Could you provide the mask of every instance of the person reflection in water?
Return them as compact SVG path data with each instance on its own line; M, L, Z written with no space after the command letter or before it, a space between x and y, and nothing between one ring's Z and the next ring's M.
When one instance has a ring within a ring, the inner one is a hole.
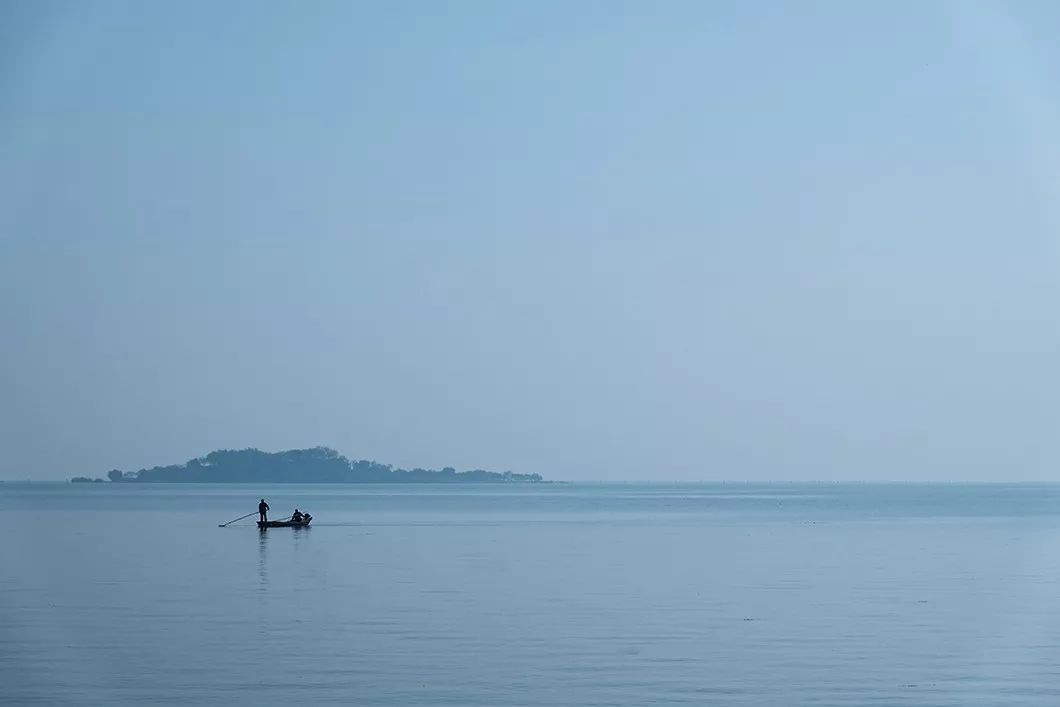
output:
M261 499L258 508L261 523L262 522L267 522L267 513L270 508L264 499Z

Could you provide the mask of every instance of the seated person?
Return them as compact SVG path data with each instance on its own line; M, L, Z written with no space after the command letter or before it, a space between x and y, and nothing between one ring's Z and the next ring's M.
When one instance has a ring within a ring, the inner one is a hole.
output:
M294 522L302 522L304 515L296 508L292 516L291 520Z

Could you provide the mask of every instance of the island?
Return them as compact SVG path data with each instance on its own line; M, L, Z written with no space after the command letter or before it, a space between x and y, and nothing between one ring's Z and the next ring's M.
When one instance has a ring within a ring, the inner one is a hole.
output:
M458 472L452 467L435 470L418 468L407 470L368 460L353 461L326 446L269 453L257 449L219 450L181 464L129 471L112 470L106 475L109 480L116 483L333 483L544 483L542 476L535 473L491 472L478 469ZM86 477L77 477L71 481L80 482Z

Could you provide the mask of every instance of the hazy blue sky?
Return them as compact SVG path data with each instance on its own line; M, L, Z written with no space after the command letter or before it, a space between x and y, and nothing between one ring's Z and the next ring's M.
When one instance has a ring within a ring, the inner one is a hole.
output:
M1053 3L641 2L31 2L0 6L0 478L51 478L176 462L217 448L331 445L351 456L413 466L506 469L572 479L1060 479L1060 275L1059 10Z

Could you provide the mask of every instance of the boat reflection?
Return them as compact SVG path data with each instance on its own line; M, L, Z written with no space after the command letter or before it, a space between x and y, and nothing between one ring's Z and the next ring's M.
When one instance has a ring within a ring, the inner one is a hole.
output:
M260 586L259 590L264 591L268 586L267 563L267 554L268 534L266 528L259 528L259 555L258 570Z

